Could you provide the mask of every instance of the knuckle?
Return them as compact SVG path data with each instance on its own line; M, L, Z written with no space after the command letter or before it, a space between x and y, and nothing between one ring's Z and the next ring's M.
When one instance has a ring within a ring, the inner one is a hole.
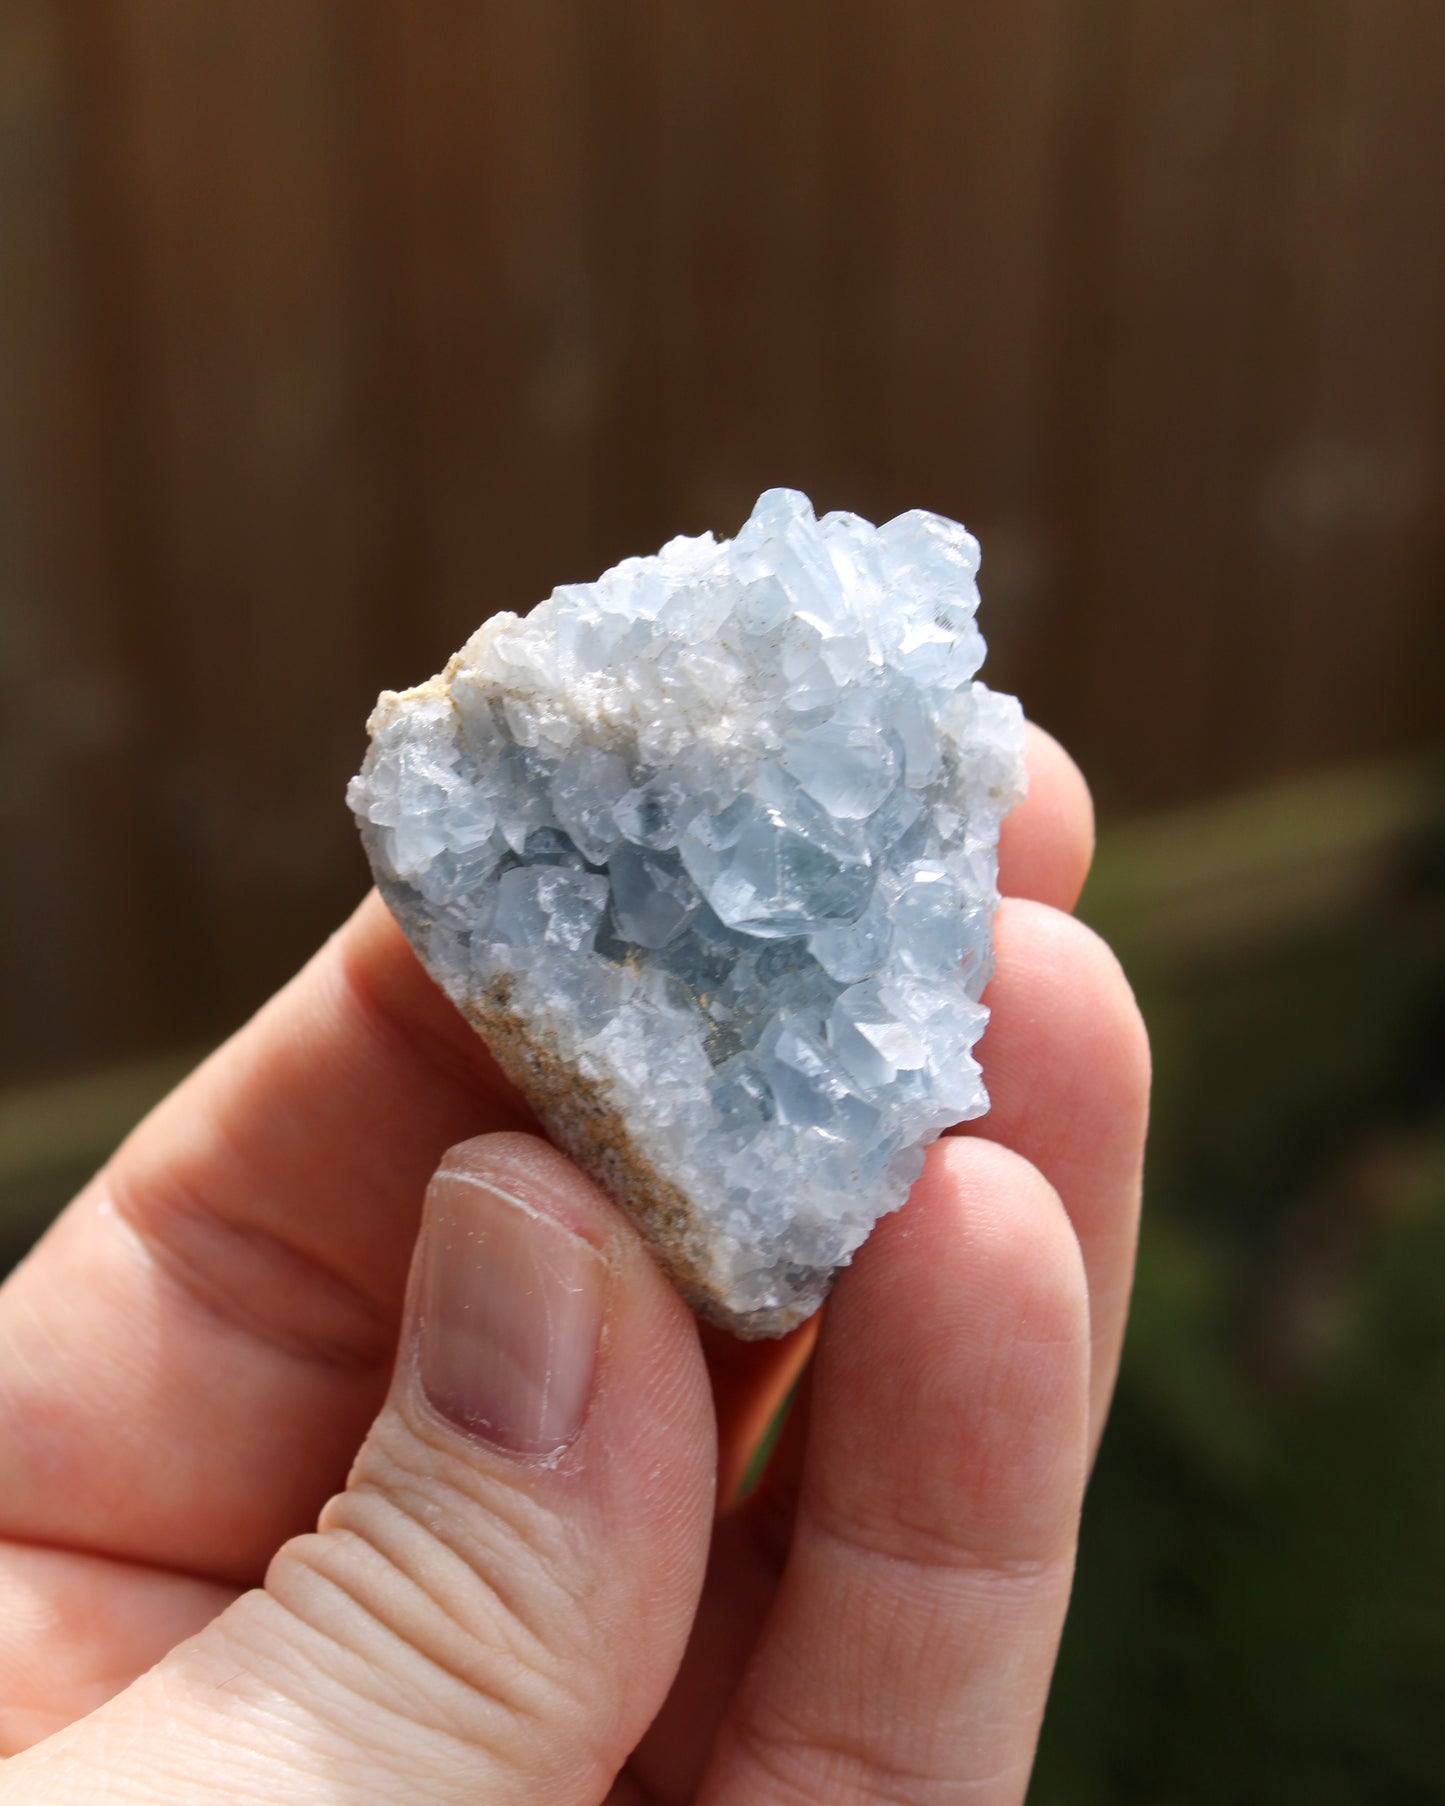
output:
M143 1245L159 1270L198 1313L271 1349L311 1366L345 1372L383 1370L393 1353L395 1329L382 1307L339 1273L276 1227L228 1215L200 1190L144 1159L144 1145L128 1144L116 1156L98 1178L117 1216Z
M962 1580L973 1594L981 1589L1003 1593L1030 1589L1050 1579L1072 1561L1072 1544L1045 1553L1032 1546L1016 1546L1009 1538L989 1538L976 1513L964 1510L939 1513L898 1498L877 1511L854 1499L845 1508L821 1495L810 1498L800 1512L799 1531L814 1538L835 1563L858 1570L887 1569L890 1587L911 1597L944 1597Z
M815 1806L821 1800L858 1802L858 1806L933 1806L933 1802L957 1798L958 1777L930 1761L931 1737L926 1734L908 1740L916 1749L891 1749L888 1744L898 1740L899 1727L895 1725L886 1741L852 1727L843 1713L815 1724L801 1722L790 1714L779 1699L755 1699L730 1728L746 1767L752 1770L766 1788L746 1797L769 1800L770 1806ZM850 1716L853 1727L869 1718L866 1710Z
M615 1710L606 1665L591 1659L588 1601L566 1527L523 1493L410 1435L378 1427L347 1490L328 1504L317 1532L289 1542L272 1562L265 1588L291 1621L291 1648L303 1651L307 1691L342 1721L350 1737L371 1747L429 1751L454 1770L459 1749L472 1763L534 1774L558 1761L575 1768Z
M936 1570L986 1569L1027 1578L1072 1553L1084 1476L1090 1355L1088 1298L1080 1245L1057 1194L1028 1160L996 1143L971 1138L946 1147L941 1158L956 1166L957 1191L967 1199L957 1227L958 1274L947 1273L895 1351L896 1382L907 1387L910 1408L903 1419L889 1400L870 1422L871 1444L854 1438L855 1460L816 1463L805 1491L805 1506L836 1545Z

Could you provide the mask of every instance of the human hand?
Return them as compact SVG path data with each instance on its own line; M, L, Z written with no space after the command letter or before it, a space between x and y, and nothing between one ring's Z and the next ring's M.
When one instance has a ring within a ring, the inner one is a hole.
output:
M740 1806L1023 1798L1069 1590L1081 1494L1115 1376L1132 1264L1148 1081L1147 1044L1127 986L1107 949L1069 916L1092 848L1088 792L1065 754L1032 732L1030 797L1005 826L992 1019L981 1052L994 1104L984 1122L936 1144L908 1207L880 1224L828 1302L801 1396L759 1492L714 1522L763 1424L806 1358L818 1321L777 1344L742 1344L698 1328L629 1225L562 1156L529 1135L526 1108L419 967L374 895L281 994L146 1120L0 1291L0 1746L0 1803L433 1802ZM405 1273L428 1195L408 1301Z

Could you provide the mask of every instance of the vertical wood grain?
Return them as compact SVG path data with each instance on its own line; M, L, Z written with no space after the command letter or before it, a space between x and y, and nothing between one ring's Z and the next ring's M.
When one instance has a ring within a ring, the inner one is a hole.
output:
M7 837L0 1071L36 1070L221 1031L261 997L359 891L363 875L340 797L375 689L426 677L479 621L680 531L735 529L759 487L783 481L876 517L919 503L962 515L983 537L991 671L1075 746L1109 810L1148 808L1439 738L1445 683L1445 12L1430 0L695 0L487 0L17 0L0 17L0 831Z
M1275 616L1277 636L1244 662L1264 720L1268 758L1280 767L1380 754L1411 737L1438 731L1445 718L1445 77L1445 12L1425 0L1333 0L1307 14L1322 52L1306 60L1286 129L1286 155L1275 223L1273 313L1261 437L1265 452L1254 518L1260 548L1257 605Z
M127 604L145 624L153 767L172 888L169 949L177 978L210 1017L243 1009L360 888L339 793L359 739L341 713L366 706L353 624L371 550L373 453L363 432L355 307L344 258L334 7L321 0L222 0L204 8L133 0L85 10L91 36L87 100L96 230L109 242L114 304L131 333L113 361L140 557Z
M142 779L143 694L118 582L115 500L106 483L104 398L91 333L95 296L78 166L76 63L63 15L42 0L20 0L0 11L0 576L0 1068L0 1079L110 1058L167 1032L164 987L152 961L147 908L151 858Z

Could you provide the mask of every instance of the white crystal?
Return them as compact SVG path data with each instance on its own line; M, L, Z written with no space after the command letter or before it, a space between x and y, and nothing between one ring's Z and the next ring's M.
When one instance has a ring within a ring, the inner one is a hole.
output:
M563 586L528 616L491 618L431 684L379 699L366 763L348 792L381 888L430 972L489 1039L553 1132L635 1214L696 1304L746 1334L775 1333L808 1314L877 1218L903 1202L929 1140L987 1105L972 1049L984 1027L999 819L1023 792L1019 705L974 681L985 648L976 626L978 545L958 524L915 510L877 529L851 513L816 517L797 491L770 490L733 541L681 537L586 584Z

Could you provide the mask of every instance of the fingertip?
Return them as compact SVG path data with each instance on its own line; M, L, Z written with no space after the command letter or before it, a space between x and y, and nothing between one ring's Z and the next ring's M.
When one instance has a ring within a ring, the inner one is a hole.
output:
M943 1138L930 1149L923 1173L903 1211L881 1223L865 1253L875 1266L892 1265L891 1287L912 1302L895 1328L894 1335L910 1335L921 1311L934 1311L936 1320L976 1343L993 1335L1070 1347L1087 1342L1087 1289L1078 1240L1057 1190L1030 1161L1002 1144L977 1136Z
M598 1248L610 1240L621 1219L616 1208L568 1156L540 1136L520 1131L502 1130L471 1137L446 1149L432 1179L432 1187L450 1176L485 1186L554 1221Z
M609 1272L599 1365L599 1392L606 1394L613 1439L621 1446L652 1439L656 1426L644 1432L641 1420L650 1414L687 1420L687 1443L715 1440L711 1397L695 1320L647 1246L642 1233L624 1212L567 1154L540 1136L504 1129L468 1139L449 1148L440 1161L429 1192L429 1205L458 1182L489 1192L522 1213L545 1218L596 1249ZM665 1393L666 1411L657 1401Z
M1000 886L1007 895L1033 898L1066 910L1074 907L1088 874L1095 846L1094 809L1088 785L1076 762L1053 736L1030 721L1026 726L1026 752L1029 786L1027 796L1003 822L1000 834Z
M814 1414L823 1440L834 1445L827 1462L829 1482L856 1500L868 1495L868 1511L917 1523L966 1525L970 1546L1002 1561L1044 1559L1070 1532L1086 1459L1090 1352L1088 1295L1079 1244L1057 1192L1035 1167L1005 1147L978 1138L937 1142L906 1207L880 1225L835 1289L819 1345Z
M1010 1145L1026 1126L1035 1145L1051 1145L1050 1127L1067 1139L1071 1165L1102 1137L1141 1148L1151 1085L1152 1065L1148 1031L1131 984L1115 952L1097 932L1063 910L1026 898L1005 898L995 920L996 974L985 997L992 1014L978 1051L994 1103L979 1127L984 1136L995 1132ZM1040 1109L1039 1097L1047 1095L1048 1109Z

